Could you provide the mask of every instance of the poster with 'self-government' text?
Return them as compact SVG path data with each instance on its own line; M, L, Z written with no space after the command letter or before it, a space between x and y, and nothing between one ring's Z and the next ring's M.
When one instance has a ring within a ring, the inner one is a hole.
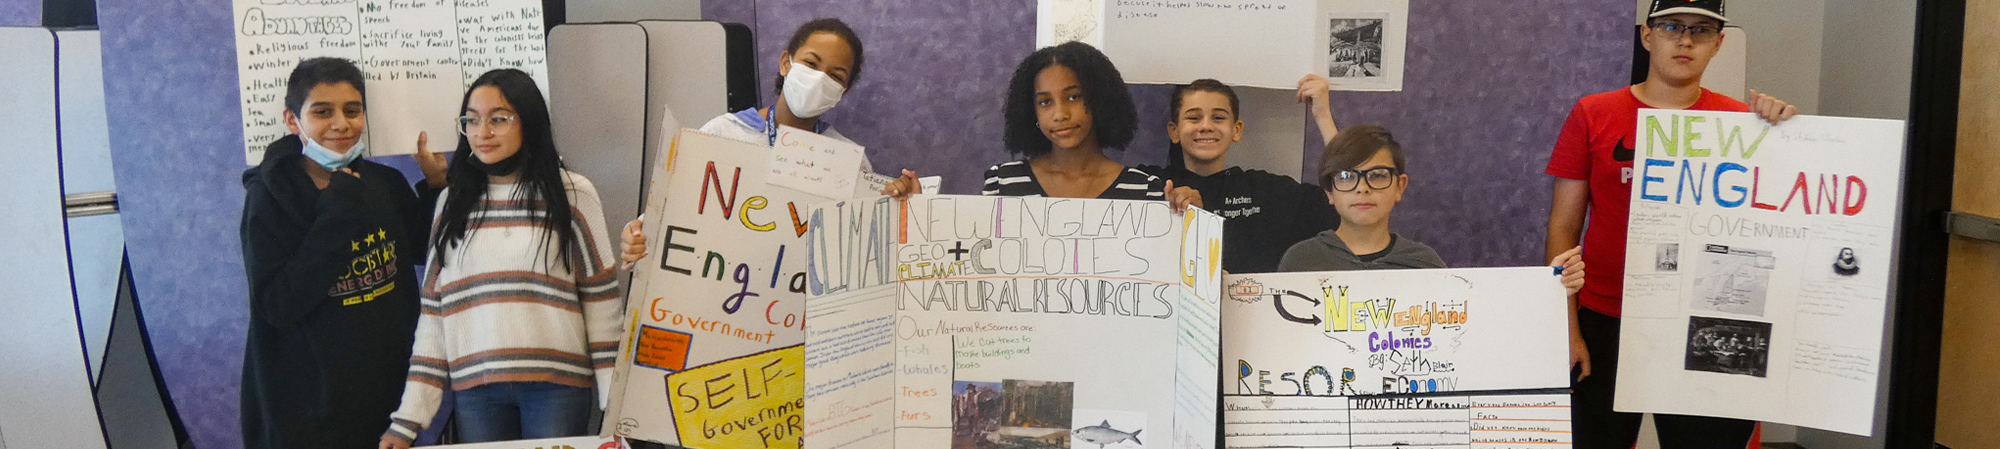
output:
M1621 352L1615 408L1622 411L1704 415L1777 422L1862 435L1872 432L1903 163L1904 125L1902 121L1798 116L1773 127L1750 113L1642 109L1632 139L1634 155L1623 289Z
M670 149L651 186L643 227L647 233L648 256L637 264L628 305L627 332L621 347L604 434L705 449L750 447L798 448L801 439L804 374L803 336L807 257L807 208L828 198L766 183L774 157L766 146L682 129L665 147Z
M882 197L826 203L811 212L811 264L807 313L806 445L813 448L1212 448L1214 443L1217 325L1220 287L1221 218L1198 210L1172 214L1166 202L937 195L917 195L905 202Z

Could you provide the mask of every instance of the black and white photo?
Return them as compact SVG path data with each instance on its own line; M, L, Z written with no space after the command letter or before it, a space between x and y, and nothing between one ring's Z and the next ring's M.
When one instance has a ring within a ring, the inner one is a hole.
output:
M1329 20L1328 71L1326 76L1331 79L1378 79L1384 75L1383 49L1386 17L1334 17Z
M1685 370L1752 376L1766 378L1772 325L1768 323L1698 316L1690 316L1685 363Z

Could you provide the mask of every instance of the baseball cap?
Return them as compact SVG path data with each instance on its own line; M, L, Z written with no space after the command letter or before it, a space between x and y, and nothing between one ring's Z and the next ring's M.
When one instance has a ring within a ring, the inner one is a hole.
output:
M1729 20L1723 15L1723 0L1653 0L1648 18L1655 18L1678 14L1694 14L1708 17L1725 22Z

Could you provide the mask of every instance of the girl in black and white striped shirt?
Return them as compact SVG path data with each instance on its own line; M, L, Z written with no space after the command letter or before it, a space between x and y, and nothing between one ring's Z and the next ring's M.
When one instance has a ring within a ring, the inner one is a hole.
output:
M1187 187L1173 188L1172 183L1137 169L1127 167L1103 155L1104 148L1121 149L1132 140L1137 128L1136 109L1120 73L1102 52L1086 44L1074 42L1041 49L1024 59L1013 74L1004 108L1006 149L1026 159L997 164L986 170L983 195L1140 200L1168 200L1177 211L1189 205L1201 207L1200 194ZM905 177L886 187L884 194L905 197L915 190L914 174L905 170Z

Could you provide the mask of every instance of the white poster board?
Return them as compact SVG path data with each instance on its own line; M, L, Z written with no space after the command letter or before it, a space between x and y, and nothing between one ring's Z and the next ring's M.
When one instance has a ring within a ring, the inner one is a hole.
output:
M1232 447L1378 447L1399 445L1469 447L1567 447L1570 441L1565 291L1550 267L1358 271L1231 275L1224 278L1223 329L1225 445Z
M541 91L547 94L546 55L541 2L534 0L333 0L302 2L272 2L260 0L233 0L233 6L246 164L259 164L265 145L288 133L283 117L287 78L299 61L324 56L345 58L355 62L366 75L369 156L414 153L417 133L429 132L431 152L452 151L458 133L455 121L465 86L488 70L509 67L522 69L537 79Z
M1294 89L1299 79L1310 72L1329 76L1335 90L1400 90L1408 5L1406 0L1254 0L1170 1L1038 0L1036 42L1038 48L1077 40L1098 47L1114 62L1127 82L1138 84L1185 84L1197 79L1212 78L1234 85L1282 89Z
M1771 421L1862 435L1872 431L1900 188L1905 127L1901 121L1799 116L1773 128L1749 113L1641 110L1634 136L1637 154L1632 180L1616 409Z
M1175 216L1164 202L1003 197L917 195L905 203L883 198L837 202L814 209L807 349L806 443L813 448L1083 447L1212 448L1214 436L1221 218L1198 210Z
M830 199L765 183L773 158L769 147L684 129L665 145L669 150L653 176L643 226L648 235L648 256L636 265L628 308L627 332L621 347L603 433L694 448L799 447L802 403L805 288L808 251L804 247L808 207Z

